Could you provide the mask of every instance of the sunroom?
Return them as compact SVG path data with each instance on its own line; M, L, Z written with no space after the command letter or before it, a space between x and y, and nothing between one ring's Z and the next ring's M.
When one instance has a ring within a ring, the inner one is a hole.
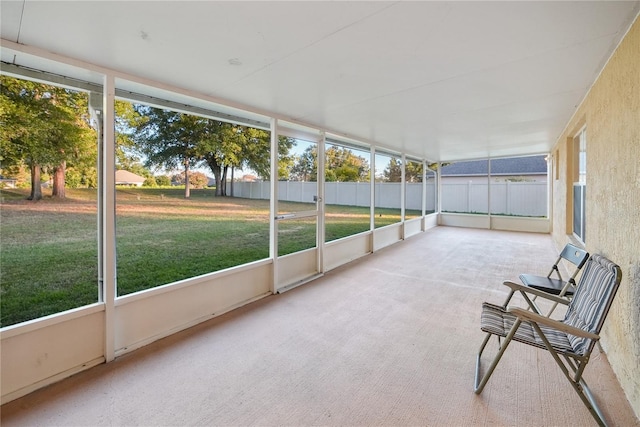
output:
M455 227L455 239L481 240L531 246L530 253L549 262L568 241L611 258L623 268L623 282L603 333L602 349L630 418L635 423L640 412L640 264L639 183L640 97L640 2L104 2L56 2L2 1L2 76L19 81L50 85L78 95L86 107L86 122L93 136L95 183L67 198L87 198L57 205L45 187L46 200L35 202L14 199L17 190L3 189L3 299L18 285L39 273L53 283L74 268L89 276L89 292L69 308L50 308L55 292L4 308L17 314L3 321L1 333L3 405L85 370L108 369L124 356L130 357L185 329L203 330L206 325L277 305L275 294L316 297L329 280L357 270L378 256L380 275L406 276L409 287L421 268L409 254L393 258L407 247L430 254L423 268L439 259L429 242L446 246L441 234ZM189 121L227 136L209 151L166 157L155 163L159 174L188 173L180 189L116 186L115 171L124 167L122 152L145 153L141 163L158 158L152 142L163 131L156 127L143 138L121 122L125 109L152 123L154 116ZM460 284L477 278L468 263L483 262L496 283L475 304L499 294L505 265L481 251L458 259ZM502 178L502 162L544 158L546 173L540 181L524 178L526 170ZM67 215L66 234L44 234L40 241L24 222L36 212L49 220ZM9 284L5 273L18 269L18 252L46 246L50 253L32 257L33 266ZM483 173L448 184L446 167L480 161ZM215 175L216 194L191 184L188 171ZM394 418L400 424L447 423L446 418L423 415ZM457 268L443 259L434 280L448 281L444 268ZM375 419L362 416L333 421L373 424ZM443 285L443 305L460 291ZM509 269L542 267L524 258ZM253 423L287 423L273 415ZM358 315L356 299L343 312ZM482 420L456 419L458 424L482 424ZM315 417L307 423L332 423L330 418ZM517 421L532 425L540 422L524 415ZM464 318L477 316L470 301ZM359 280L375 282L366 268ZM490 417L495 422L508 425L509 419ZM469 376L469 403L475 401ZM161 273L175 262L172 275ZM389 311L399 309L389 297ZM453 383L463 373L450 372ZM85 252L67 255L83 245ZM288 421L305 424L303 416ZM392 424L393 416L377 423Z

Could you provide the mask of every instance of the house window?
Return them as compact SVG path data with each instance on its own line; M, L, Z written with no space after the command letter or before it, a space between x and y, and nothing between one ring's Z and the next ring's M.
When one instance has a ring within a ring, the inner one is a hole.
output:
M586 177L586 130L584 127L574 138L573 142L574 154L574 173L573 196L573 233L580 241L585 242L585 221Z

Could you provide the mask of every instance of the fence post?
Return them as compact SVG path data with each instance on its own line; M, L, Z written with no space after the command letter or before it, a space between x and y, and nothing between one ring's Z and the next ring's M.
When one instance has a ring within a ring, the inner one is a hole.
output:
M506 190L505 199L506 197L505 203L507 212L505 213L508 215L512 215L511 196L511 182L507 180L506 185Z

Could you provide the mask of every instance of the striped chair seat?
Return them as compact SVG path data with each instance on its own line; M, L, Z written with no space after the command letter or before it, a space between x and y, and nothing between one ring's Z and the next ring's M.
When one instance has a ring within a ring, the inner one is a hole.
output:
M485 332L499 336L506 337L518 317L510 313L500 306L485 302L482 306L481 323L481 329ZM545 336L557 352L575 354L568 337L566 333L543 325L539 325ZM523 321L520 325L513 338L515 340L544 349L546 349L543 341L530 323Z

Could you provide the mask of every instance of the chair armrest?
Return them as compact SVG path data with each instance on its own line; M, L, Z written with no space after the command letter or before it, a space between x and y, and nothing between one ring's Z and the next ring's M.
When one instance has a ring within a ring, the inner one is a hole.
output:
M509 287L514 291L518 291L527 293L561 304L566 305L570 304L568 300L546 292L533 288L517 283L509 281L505 281L503 284Z
M599 335L589 332L550 318L542 316L530 311L519 308L510 308L506 310L515 315L520 319L545 325L569 334L576 336L597 340L599 339Z

